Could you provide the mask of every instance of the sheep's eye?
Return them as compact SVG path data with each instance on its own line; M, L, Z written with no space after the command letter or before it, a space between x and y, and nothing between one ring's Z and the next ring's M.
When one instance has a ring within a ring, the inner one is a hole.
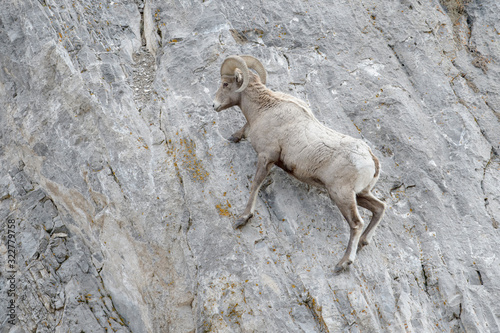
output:
M226 82L227 83L223 83L223 87L228 87L228 83Z

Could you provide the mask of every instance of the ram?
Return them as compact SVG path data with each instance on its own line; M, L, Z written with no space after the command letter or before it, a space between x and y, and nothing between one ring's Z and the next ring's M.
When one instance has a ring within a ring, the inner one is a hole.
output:
M378 179L380 172L380 163L366 143L328 128L318 121L305 103L299 99L287 94L272 91L265 86L267 74L261 62L252 56L228 56L221 65L221 84L216 94L213 106L216 112L238 105L247 121L245 125L230 137L229 141L236 142L247 136L257 154L257 169L251 188L250 197L244 212L235 223L235 229L244 226L254 213L258 190L274 164L303 182L326 189L329 195L349 224L350 230L350 238L345 254L335 268L336 273L342 270L354 261L357 251L369 243L385 211L385 204L372 195L371 191ZM364 223L357 209L357 205L372 211L371 221L363 232ZM248 69L256 70L257 75Z

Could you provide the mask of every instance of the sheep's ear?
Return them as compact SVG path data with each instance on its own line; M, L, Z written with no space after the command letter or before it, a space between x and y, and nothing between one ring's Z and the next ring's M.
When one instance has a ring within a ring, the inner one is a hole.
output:
M234 72L234 78L238 84L239 85L241 86L241 82L243 82L243 73L238 69L237 68Z
M234 75L235 75L236 82L239 84L241 84L243 81L243 76L241 71L240 70L236 70Z

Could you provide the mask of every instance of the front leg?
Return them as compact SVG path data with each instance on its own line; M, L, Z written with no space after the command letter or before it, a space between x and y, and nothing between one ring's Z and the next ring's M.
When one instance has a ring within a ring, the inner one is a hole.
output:
M248 121L241 129L231 135L228 140L231 142L236 143L238 143L242 138L246 138L248 129L249 129L249 126Z
M251 188L250 197L244 212L240 217L235 223L234 227L235 229L244 226L253 215L254 213L257 196L260 188L265 178L268 174L275 162L268 154L259 154L258 157L257 168L256 172Z

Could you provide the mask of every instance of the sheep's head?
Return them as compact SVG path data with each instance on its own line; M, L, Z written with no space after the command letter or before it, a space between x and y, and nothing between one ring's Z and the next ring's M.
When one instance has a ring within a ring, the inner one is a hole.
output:
M255 58L251 56L230 56L226 58L221 66L221 85L217 91L213 105L214 109L218 112L238 104L240 100L241 94L247 87L250 80L249 68L256 70L260 77L262 82L265 83L266 79L266 71L260 62Z

